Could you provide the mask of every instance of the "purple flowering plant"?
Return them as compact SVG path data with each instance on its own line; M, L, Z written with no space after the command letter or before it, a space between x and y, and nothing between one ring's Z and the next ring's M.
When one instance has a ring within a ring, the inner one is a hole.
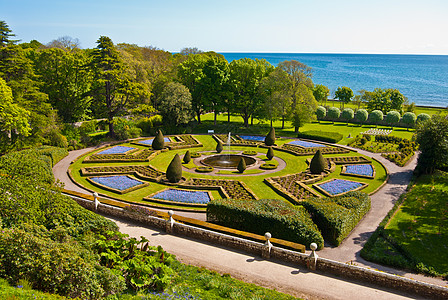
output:
M174 189L168 189L151 196L151 198L177 202L189 203L204 204L208 203L211 200L208 192L200 191L190 191Z
M130 177L126 175L120 175L118 176L111 176L95 177L91 177L90 179L95 182L104 186L118 190L122 191L139 185L144 184L145 183L141 181Z
M137 148L122 146L114 146L114 147L104 150L96 154L106 155L104 154L123 154L131 150L136 149Z
M310 142L300 140L296 140L288 143L289 144L299 146L307 148L320 147L326 147L325 145L316 143Z
M336 179L315 185L317 186L328 193L334 196L337 195L342 194L346 192L354 190L362 186L363 184L359 182L352 181L340 179Z
M351 174L367 176L373 176L373 171L374 173L373 166L369 164L358 164L356 165L348 165L347 164L345 173L347 174Z

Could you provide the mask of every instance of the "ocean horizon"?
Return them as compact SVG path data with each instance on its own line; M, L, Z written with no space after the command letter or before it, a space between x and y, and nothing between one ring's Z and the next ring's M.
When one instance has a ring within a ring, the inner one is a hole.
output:
M398 89L409 101L422 106L448 107L448 55L406 54L353 54L331 53L280 53L248 52L220 52L229 62L242 58L265 59L275 67L280 61L291 60L297 60L312 68L314 83L326 85L330 90L330 97L334 96L335 89L340 86L346 86L351 88L356 95L360 89L372 91L376 88L387 88Z

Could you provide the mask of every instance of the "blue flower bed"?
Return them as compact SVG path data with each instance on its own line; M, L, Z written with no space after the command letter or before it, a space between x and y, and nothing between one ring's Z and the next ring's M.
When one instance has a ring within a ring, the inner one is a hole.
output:
M199 191L189 191L173 189L168 189L151 196L151 198L164 200L177 202L190 203L205 204L211 201L209 194L207 192Z
M373 172L374 172L372 165L368 164L360 164L358 165L348 165L347 164L345 173L347 174L351 174L367 176L373 176Z
M104 150L96 154L123 154L131 150L135 149L137 148L122 146L114 146L114 147Z
M155 138L152 138L150 139L138 141L138 143L144 144L147 145L152 145L153 139ZM164 142L167 143L171 142L171 141L168 137L164 137Z
M338 195L355 189L360 187L364 184L361 183L347 180L339 179L334 179L334 180L326 182L321 184L317 184L317 186L334 196L334 195Z
M264 142L265 138L264 136L254 136L244 135L240 135L238 136L244 140L259 141Z
M326 147L325 145L311 142L304 141L298 140L290 142L288 144L299 146L307 148L320 147Z
M144 182L134 179L128 176L122 175L118 175L120 176L113 176L95 177L91 177L90 179L95 182L102 185L118 190L122 191L139 185L144 184Z

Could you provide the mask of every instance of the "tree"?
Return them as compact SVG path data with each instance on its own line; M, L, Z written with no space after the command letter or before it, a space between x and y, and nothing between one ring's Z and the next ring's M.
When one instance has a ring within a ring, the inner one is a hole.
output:
M182 167L181 160L179 154L176 154L170 163L166 171L166 177L170 183L175 183L179 182L182 178Z
M328 166L328 164L326 160L323 156L320 150L317 150L310 162L310 172L313 174L321 174Z
M431 119L430 115L429 115L425 113L420 113L417 117L416 122L417 124L425 122Z
M117 115L125 110L125 108L132 106L134 100L139 97L144 91L143 87L139 84L131 81L125 75L125 66L122 61L117 50L109 37L101 36L97 42L97 46L90 54L91 61L90 66L93 72L93 82L91 90L93 109L97 117L106 116L109 126L109 134L113 139L115 136L113 118Z
M367 108L372 111L375 110L380 110L383 112L387 112L392 110L401 111L403 104L405 101L405 97L396 89L388 89L384 90L377 87L373 92L366 92Z
M340 100L342 104L342 106L343 108L345 104L350 102L354 95L352 90L348 87L342 86L344 87L338 87L336 91L335 92L335 98Z
M246 162L244 158L245 157L241 157L239 162L237 166L238 171L241 173L243 173L245 171L247 166L246 167Z
M369 120L375 124L377 127L378 122L382 121L384 117L384 116L381 110L373 110L369 115Z
M259 93L259 87L262 79L269 75L274 69L274 67L264 59L261 60L257 59L253 60L251 59L245 58L243 59L235 60L230 63L230 77L231 87L233 94L235 112L239 113L243 119L245 128L249 126L249 120L256 112L260 108L262 99Z
M431 174L439 167L446 166L448 159L448 120L444 117L437 115L433 115L427 122L419 123L416 129L416 141L419 145L420 153L418 159L418 165L417 169L421 172Z
M58 48L63 50L72 51L80 48L80 43L79 39L70 37L71 36L62 36L64 37L60 37L57 39L52 41L46 45L47 47L52 48Z
M351 121L354 117L354 113L353 109L349 108L345 108L342 112L341 117L347 121L347 126L350 119Z
M265 145L270 146L276 145L275 144L275 128L273 127L272 126L269 132L265 138Z
M12 32L7 23L4 21L0 21L0 47L5 47L12 44L15 44L19 41L17 40L11 40L10 37L15 37L15 34L10 33Z
M292 81L292 91L296 91L299 86L303 85L310 89L314 88L313 87L313 83L311 79L312 77L312 68L298 61L294 60L286 61L281 62L276 66L286 72L290 77ZM294 109L298 101L297 94L292 94L292 108Z
M393 124L395 124L399 122L401 117L399 112L395 111L391 111L389 112L388 112L385 118L386 122L390 124L393 129Z
M266 156L268 160L272 160L272 159L274 156L274 152L272 146L268 147L268 150Z
M324 103L325 106L326 104L326 102L330 94L329 88L323 85L319 84L316 84L313 90L313 94L317 102Z
M327 112L327 116L331 119L332 119L332 120L334 124L334 120L338 119L340 116L340 110L336 107L330 107Z
M315 112L317 108L317 102L314 97L310 88L303 84L299 84L293 92L296 100L296 105L292 107L293 111L292 112L291 120L294 127L294 132L297 133L300 127L301 127L305 124L315 120Z
M317 118L319 121L324 119L327 113L327 112L326 108L322 106L318 106L317 111L316 109L316 114Z
M192 117L192 100L191 95L187 88L181 84L176 82L170 82L166 87L162 95L161 100L159 106L159 110L163 118L164 123L170 126L175 127L186 124L191 121Z
M184 156L183 161L186 165L187 164L191 161L191 155L189 150L188 149Z
M222 142L218 139L217 142L216 149L217 153L221 153L223 150L224 149L223 146Z
M161 150L164 148L165 144L164 137L161 130L159 129L156 136L155 137L152 142L152 145L151 145L154 150Z
M181 49L180 54L185 55L196 54L200 54L204 52L196 47L186 47Z
M413 126L415 123L417 118L415 114L411 112L405 112L407 113L403 114L402 121L403 123L408 125L407 130L408 131L409 131L409 127Z
M367 110L363 109L358 109L356 112L355 117L360 123L361 125L360 125L362 128L362 125L368 118L368 114Z

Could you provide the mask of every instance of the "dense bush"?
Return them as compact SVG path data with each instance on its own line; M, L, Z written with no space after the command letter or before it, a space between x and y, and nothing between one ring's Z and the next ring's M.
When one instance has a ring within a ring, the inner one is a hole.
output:
M339 109L340 108L334 107L330 107L327 112L327 117L334 120L339 118L341 113Z
M335 132L314 131L305 131L300 133L299 133L297 137L299 138L308 139L333 143L336 143L340 141L343 137L343 135L339 133Z
M389 111L386 116L385 119L386 122L392 126L400 121L400 117L401 117L399 112L395 111Z
M274 152L272 147L269 147L267 152L266 156L268 160L272 160L272 159L274 156Z
M314 222L319 228L325 240L336 246L338 246L352 230L369 210L371 205L369 196L367 194L360 192L350 192L344 195L336 197L316 198L309 198L302 202L304 207L306 208L311 215Z
M415 114L411 112L407 112L403 114L402 121L403 123L408 125L412 127L415 123L417 118Z
M264 141L267 146L271 146L275 145L275 128L273 127L272 126Z
M186 164L188 164L191 160L191 155L189 150L188 149L183 158L183 162Z
M287 240L299 243L308 246L313 242L317 243L319 249L323 248L323 239L317 227L312 221L305 209L300 206L295 207L281 200L272 200L268 199L253 201L245 201L230 199L216 199L207 204L207 220L211 222L241 230L263 235L267 232L271 233L273 237Z
M363 109L358 109L356 112L355 117L361 124L361 125L365 122L366 122L368 118L368 114L367 110Z
M369 115L369 120L375 124L378 124L378 122L382 121L384 117L383 112L379 110L373 110Z
M247 166L246 165L245 159L242 157L239 162L237 166L237 170L241 173L243 173L246 169Z
M341 114L341 118L347 121L347 122L353 119L354 117L354 113L353 109L349 108L345 108L342 112Z
M316 114L317 118L319 121L324 119L327 113L326 108L322 106L318 106L317 111L316 109Z
M223 145L221 141L222 140L217 140L217 142L216 149L217 153L221 153L223 150Z
M327 168L328 164L326 160L323 156L320 150L317 150L315 154L311 160L310 165L310 170L312 174L320 174Z
M152 145L151 145L154 150L161 150L165 147L165 143L163 135L161 130L158 130L157 134L153 140Z
M182 177L182 166L181 162L180 157L177 153L172 160L167 168L166 175L167 179L172 183L176 183L180 181Z
M417 117L416 122L417 124L420 123L427 121L431 119L430 115L429 115L425 113L420 113Z
M134 122L128 120L123 118L115 118L113 122L114 122L114 127L115 135L117 140L126 140L139 137L141 135L142 131L141 129L135 126Z

